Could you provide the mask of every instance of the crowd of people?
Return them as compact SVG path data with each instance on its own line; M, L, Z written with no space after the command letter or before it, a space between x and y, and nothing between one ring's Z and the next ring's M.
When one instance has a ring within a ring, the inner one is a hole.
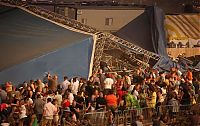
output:
M193 76L192 70L188 70L182 73L178 68L171 68L171 71L165 72L160 72L154 69L146 69L138 68L134 73L130 73L125 70L122 72L110 72L100 69L88 79L75 77L69 79L67 76L64 76L62 82L58 82L58 77L55 75L50 75L49 73L43 78L35 80L30 80L29 82L25 82L20 86L16 88L12 82L7 82L0 87L0 119L2 124L9 124L12 126L57 126L65 123L81 125L90 125L89 120L82 118L82 114L101 110L106 111L110 111L115 117L115 111L119 110L123 111L130 108L134 108L136 109L146 107L157 110L158 106L169 105L190 105L199 103L200 89L200 80L199 76ZM136 126L142 126L142 120L143 116L139 115L136 121ZM162 124L168 123L164 121L163 114L155 117L158 118ZM198 117L195 123L199 124L200 117Z

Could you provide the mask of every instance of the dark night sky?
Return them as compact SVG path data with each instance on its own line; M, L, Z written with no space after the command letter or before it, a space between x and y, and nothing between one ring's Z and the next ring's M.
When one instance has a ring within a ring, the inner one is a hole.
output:
M198 1L200 4L200 0L37 0L40 1L53 1L51 2L55 1L59 3L62 2L66 3L75 2L93 1L116 1L120 3L133 3L137 4L152 5L156 5L164 10L165 13L183 13L184 11L184 5L188 4L192 4L193 1Z

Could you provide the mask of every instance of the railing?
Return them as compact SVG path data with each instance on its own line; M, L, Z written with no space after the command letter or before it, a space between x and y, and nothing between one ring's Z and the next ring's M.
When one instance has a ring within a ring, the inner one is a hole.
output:
M155 108L156 109L145 107L147 108L134 109L130 109L122 111L121 110L115 111L114 115L111 111L93 112L86 113L83 115L83 119L85 119L89 120L90 124L93 126L104 126L109 124L113 124L117 126L120 125L124 125L124 126L128 125L132 125L136 120L138 115L143 115L144 119L143 123L147 125L148 124L152 124L153 118L154 117L159 117L159 116L164 114L168 118L168 122L166 122L170 125L180 125L184 124L185 125L189 125L191 124L191 120L188 118L191 116L195 113L200 114L200 104L195 104L197 105L184 105L174 106L166 105Z

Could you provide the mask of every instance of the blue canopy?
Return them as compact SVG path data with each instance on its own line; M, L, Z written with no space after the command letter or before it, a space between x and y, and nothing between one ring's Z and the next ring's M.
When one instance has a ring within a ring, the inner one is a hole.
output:
M7 81L12 81L15 85L31 79L35 79L42 78L45 72L49 72L57 75L61 80L64 75L66 75L69 77L75 76L79 76L87 78L89 75L91 59L93 51L93 36L77 32L72 31L57 24L47 20L38 16L25 11L19 8L5 6L1 5L0 8L0 45L0 60L1 58L0 67L0 82L1 84Z

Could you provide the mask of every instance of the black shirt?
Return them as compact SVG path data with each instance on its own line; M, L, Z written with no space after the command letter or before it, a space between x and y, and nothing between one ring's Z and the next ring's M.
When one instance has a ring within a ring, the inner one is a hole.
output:
M97 98L96 99L96 110L102 108L104 107L99 107L99 105L106 105L106 101L103 97L99 97Z
M84 98L80 96L76 96L76 100L78 108L81 110L83 110L83 108ZM81 106L81 104L82 104L82 105Z
M87 108L90 102L91 104L91 99L92 98L88 97L84 99L86 100L85 101L86 106Z

